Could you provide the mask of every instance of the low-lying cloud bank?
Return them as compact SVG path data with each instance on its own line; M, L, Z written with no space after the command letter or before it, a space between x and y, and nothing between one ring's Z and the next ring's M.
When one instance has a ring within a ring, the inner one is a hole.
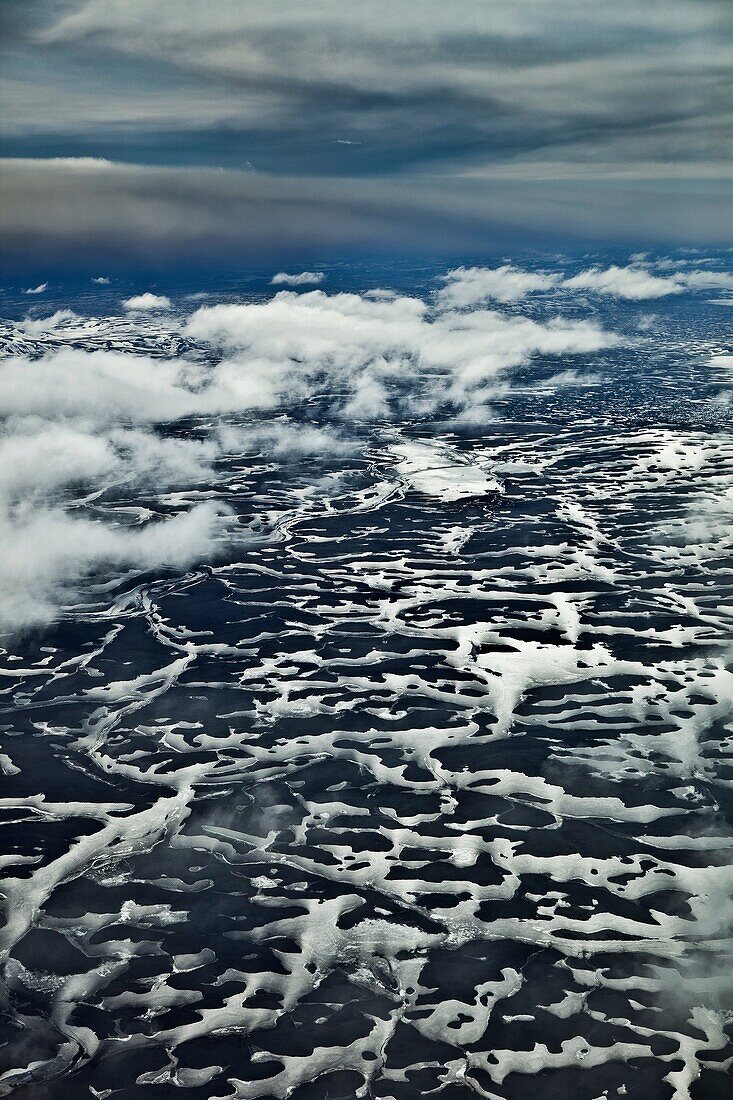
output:
M135 352L64 347L43 351L44 339L63 340L65 325L78 341L84 324L71 310L18 324L20 332L39 341L40 357L12 354L0 364L0 628L11 629L48 623L65 601L73 601L90 575L112 576L121 569L180 569L211 557L233 530L228 508L210 499L171 516L168 502L164 518L155 518L155 510L134 507L142 492L150 500L171 489L215 491L222 480L217 465L223 456L256 450L279 462L317 453L348 453L350 432L362 421L439 415L487 416L487 401L507 387L507 374L538 356L579 357L613 347L620 339L595 322L556 318L541 322L488 309L448 310L414 297L385 293L359 294L285 290L262 302L205 306L167 323L193 343L191 355L165 358ZM327 426L295 424L281 417L317 399ZM112 344L116 325L122 324L129 343L129 320L101 319ZM183 439L173 436L169 427L186 418L196 425ZM150 323L143 310L138 315L142 334Z
M77 587L87 576L132 567L139 569L183 568L210 557L228 517L228 509L209 501L166 519L141 520L135 524L115 521L114 508L102 515L94 513L94 503L108 491L122 491L133 505L138 494L208 481L219 450L213 442L164 438L149 430L114 425L116 409L111 408L101 417L84 419L70 411L70 403L54 403L53 391L46 402L26 401L27 407L37 406L43 414L13 415L4 421L0 443L0 629L36 626L54 618L60 602L74 599ZM24 369L42 366L34 385L43 385L43 365L30 363ZM73 372L73 358L62 359L70 377ZM5 372L0 366L5 384L17 374Z
M183 329L188 336L219 349L223 355L206 400L250 401L251 406L259 405L306 398L321 389L333 390L351 402L365 400L365 390L377 387L390 392L397 414L414 405L418 392L422 410L433 411L453 405L454 411L481 401L483 392L501 372L528 362L534 355L581 355L613 346L619 339L594 322L554 319L543 323L486 310L432 313L427 303L417 298L398 296L386 298L345 293L329 295L319 290L301 294L283 291L266 303L208 306L196 311Z
M646 300L684 293L689 290L733 290L733 277L730 273L701 270L676 271L669 275L657 275L646 266L638 263L625 266L591 267L570 277L551 272L529 272L508 264L497 268L473 267L462 267L451 270L442 279L444 285L437 294L439 306L448 309L472 307L492 300L504 303L519 301L531 294L547 291L586 291L631 300Z
M389 385L397 416L412 403L419 389L423 407L435 410L476 404L483 389L503 371L526 364L535 355L583 355L616 345L619 339L596 322L555 318L542 322L486 309L467 311L433 311L425 300L404 296L387 297L317 291L304 292L282 291L266 302L203 306L181 323L183 335L205 347L216 360L213 365L196 358L165 359L114 351L81 351L64 347L32 362L16 355L0 364L0 416L86 417L105 424L122 420L143 423L165 423L191 416L212 416L257 409L285 408L324 390L334 394L334 413L373 379Z
M0 568L0 627L14 629L41 625L55 618L60 600L74 599L74 588L85 576L104 570L132 567L139 569L184 568L211 555L222 512L211 503L203 503L168 520L152 522L138 529L112 525L101 521L75 517L60 508L45 508L32 513L0 511L0 540L3 546Z

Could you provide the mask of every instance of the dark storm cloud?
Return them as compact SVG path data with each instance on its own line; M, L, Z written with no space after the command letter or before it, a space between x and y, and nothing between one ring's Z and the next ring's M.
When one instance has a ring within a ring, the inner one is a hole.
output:
M720 165L731 145L730 34L733 17L729 0L463 0L380 0L259 3L254 0L222 0L205 5L196 0L162 4L155 0L89 0L85 3L36 4L32 23L7 64L8 150L23 154L94 153L151 163L156 147L161 162L240 165L249 158L256 169L293 174L366 174L440 165L495 164L522 158L565 159L584 165L633 162L640 155L661 165L702 160Z
M269 265L302 262L313 255L411 251L423 254L473 254L510 245L604 241L720 244L729 205L725 187L716 181L537 181L410 178L357 180L292 178L208 169L151 168L91 160L10 160L0 163L0 245L7 262L6 275L47 276L50 270L82 271L115 270L138 266L159 270L169 265L241 267L263 260Z

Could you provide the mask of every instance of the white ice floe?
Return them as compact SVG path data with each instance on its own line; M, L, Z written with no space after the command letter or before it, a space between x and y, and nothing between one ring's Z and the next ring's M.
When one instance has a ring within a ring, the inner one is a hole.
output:
M447 501L451 501L503 492L503 485L481 466L472 463L471 459L449 445L418 442L408 442L395 445L389 449L397 461L394 470L401 479L413 488L427 495Z

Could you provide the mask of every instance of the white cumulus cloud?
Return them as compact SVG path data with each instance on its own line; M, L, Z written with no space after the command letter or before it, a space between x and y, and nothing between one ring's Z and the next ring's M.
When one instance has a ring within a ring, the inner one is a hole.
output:
M133 296L123 301L123 307L129 311L166 311L172 309L172 303L168 297L161 295L156 295L150 292L146 292L140 295Z
M438 293L438 303L443 308L462 308L493 300L506 303L516 301L533 292L551 289L560 281L560 276L538 272L528 272L508 264L495 269L478 267L462 267L451 270L441 279L446 284Z
M0 416L87 417L105 423L119 419L146 422L175 420L196 411L196 399L184 382L188 364L151 358L141 355L102 351L83 352L68 347L33 361L21 356L11 357L0 364ZM192 375L199 376L191 364Z
M646 267L633 264L627 267L612 265L606 268L592 267L562 282L563 287L570 290L580 289L631 300L645 300L679 294L688 290L733 289L733 275L724 272L679 270L669 275L656 275Z
M657 274L641 261L642 253L628 266L611 265L607 267L593 266L567 278L559 273L527 271L509 264L496 268L462 267L451 270L441 278L445 285L437 293L437 305L443 309L460 309L473 307L491 300L506 303L518 301L533 293L551 290L583 291L630 300L646 300L684 293L688 290L733 289L733 276L727 273L704 270L671 270L669 274ZM684 262L666 261L666 270L676 267L684 268Z
M213 345L224 355L205 398L234 401L239 386L249 395L256 386L269 388L274 402L300 401L325 387L347 398L349 415L382 415L386 407L382 389L386 383L397 395L403 388L414 401L416 387L431 391L433 406L448 402L460 406L473 399L469 391L541 353L551 355L591 353L614 345L619 339L594 322L557 319L542 323L489 310L432 313L424 300L403 296L385 298L346 293L330 294L317 290L301 294L283 291L267 302L202 307L191 316L183 331L192 339Z
M668 277L655 275L644 268L635 266L623 267L612 265L606 268L593 267L563 281L564 288L571 290L585 290L631 300L643 300L681 293L686 285L675 276Z
M321 271L306 271L296 274L291 274L284 272L280 272L274 275L271 281L271 285L287 285L291 286L314 285L322 283L326 277L325 273Z

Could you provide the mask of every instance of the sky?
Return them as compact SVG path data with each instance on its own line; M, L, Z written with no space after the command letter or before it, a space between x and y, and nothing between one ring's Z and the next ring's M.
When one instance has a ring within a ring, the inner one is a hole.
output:
M174 0L1 0L3 54L0 63L0 237L7 270L36 273L105 265L112 270L188 265L223 267L273 258L274 263L350 253L466 255L488 249L596 242L725 246L730 243L733 4L728 0L304 0Z

